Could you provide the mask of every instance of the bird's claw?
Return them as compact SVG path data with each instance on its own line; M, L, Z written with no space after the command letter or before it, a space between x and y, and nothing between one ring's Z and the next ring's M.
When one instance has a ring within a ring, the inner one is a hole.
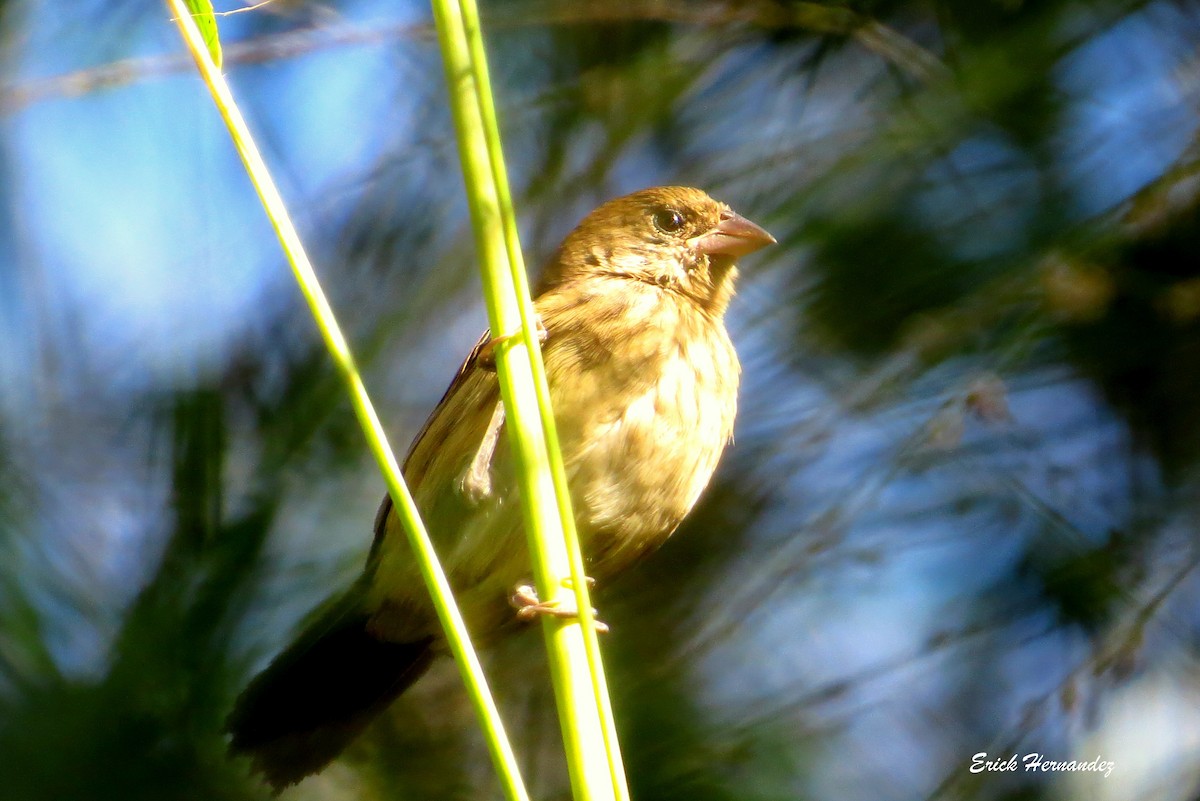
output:
M544 602L539 599L535 588L530 585L518 585L510 597L510 602L517 610L516 617L523 621L531 621L540 616L549 616L565 619L578 619L579 615L572 596L567 596L563 599L558 599ZM610 627L595 618L596 610L592 609L594 629L600 633L607 633Z
M483 369L494 371L496 366L495 357L495 352L498 347L515 342L521 338L521 331L494 337L483 344L478 353L477 362ZM538 341L540 345L544 345L548 338L548 332L539 314L535 316L535 328Z

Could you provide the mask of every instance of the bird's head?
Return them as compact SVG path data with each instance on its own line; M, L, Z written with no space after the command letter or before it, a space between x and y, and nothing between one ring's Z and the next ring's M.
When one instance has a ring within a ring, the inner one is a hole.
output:
M592 212L569 234L541 280L544 288L596 276L613 276L644 282L681 295L712 314L723 314L733 293L736 259L777 241L767 232L698 189L687 187L655 187L609 201Z

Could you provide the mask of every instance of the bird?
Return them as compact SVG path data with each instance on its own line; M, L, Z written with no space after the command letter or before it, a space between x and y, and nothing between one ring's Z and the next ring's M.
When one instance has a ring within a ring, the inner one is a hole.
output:
M533 295L547 380L587 575L602 585L665 542L698 501L733 435L741 366L725 325L725 313L735 293L738 259L776 242L769 233L698 188L666 185L642 190L601 204L571 231L546 265ZM227 721L231 753L250 757L253 767L277 792L323 768L449 649L390 497L385 497L376 515L374 538L363 573L353 586L320 608L295 640L241 692ZM499 443L505 423L492 351L498 338L485 331L411 445L401 470L429 531L473 640L484 645L516 632L522 626L512 600L531 572L511 453Z

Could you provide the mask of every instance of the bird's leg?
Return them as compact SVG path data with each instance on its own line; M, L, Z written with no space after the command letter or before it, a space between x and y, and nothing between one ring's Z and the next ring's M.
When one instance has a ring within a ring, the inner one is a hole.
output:
M497 401L487 428L473 459L464 476L461 485L463 493L469 501L476 504L492 494L491 473L491 465L505 416L502 401Z
M517 610L517 619L524 621L531 621L537 617L546 615L566 619L577 619L579 616L573 595L568 595L561 599L546 602L540 601L535 588L530 585L518 585L510 597L510 602ZM593 620L596 631L600 633L607 633L610 627L598 620ZM593 609L593 617L597 612Z
M483 344L478 351L477 362L483 369L494 371L496 366L495 357L496 348L510 343L520 337L520 331L508 334L494 337ZM544 345L548 337L548 332L540 316L535 314L535 325L536 335L539 343Z

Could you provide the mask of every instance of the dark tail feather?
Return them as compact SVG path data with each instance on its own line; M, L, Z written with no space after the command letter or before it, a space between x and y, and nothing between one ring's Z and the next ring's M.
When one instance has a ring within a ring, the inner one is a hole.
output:
M238 699L227 724L232 735L231 752L251 756L255 767L277 791L321 769L338 755L378 714L426 671L432 659L431 638L409 643L393 643L377 640L366 631L366 616L354 615L320 619L252 681Z

